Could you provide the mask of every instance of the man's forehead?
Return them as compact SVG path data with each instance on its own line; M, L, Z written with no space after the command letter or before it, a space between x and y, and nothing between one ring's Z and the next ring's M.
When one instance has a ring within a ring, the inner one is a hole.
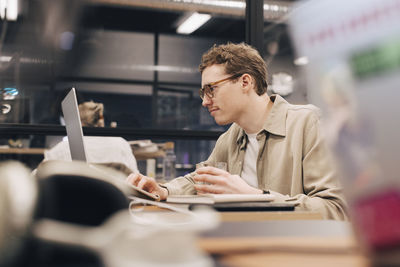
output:
M225 72L225 67L221 65L211 65L203 70L202 75L202 84L206 84L212 82L213 82L217 79L219 79L227 74Z

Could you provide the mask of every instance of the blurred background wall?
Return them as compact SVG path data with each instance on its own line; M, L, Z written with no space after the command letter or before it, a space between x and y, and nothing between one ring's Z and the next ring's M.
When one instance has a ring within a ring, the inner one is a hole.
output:
M148 1L127 0L123 1L96 0L84 1L19 0L10 2L17 3L18 17L14 20L1 19L0 54L0 83L2 111L0 115L1 145L46 148L54 144L51 140L51 135L63 135L64 131L60 126L60 102L68 89L74 86L78 90L78 102L91 101L104 103L105 129L89 132L93 135L111 135L122 136L122 131L128 140L147 138L162 142L175 138L178 163L194 164L207 158L218 135L228 127L218 126L202 105L197 93L202 79L197 69L202 54L214 44L246 41L246 18L246 1L172 1L168 0ZM260 51L269 66L269 93L280 93L292 103L307 103L306 87L301 75L302 67L295 64L295 54L288 34L287 17L296 1L264 1L262 44ZM210 15L208 20L195 31L185 34L177 32L178 27L194 13ZM171 135L155 136L154 132L161 130L171 130ZM182 131L190 132L190 138L179 139ZM141 137L137 135L138 130L145 130ZM3 159L11 157L2 155Z

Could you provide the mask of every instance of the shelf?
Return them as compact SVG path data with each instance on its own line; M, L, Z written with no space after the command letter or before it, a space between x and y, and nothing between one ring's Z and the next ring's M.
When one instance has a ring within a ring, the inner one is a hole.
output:
M134 156L135 156L136 160L143 160L150 159L154 158L163 157L165 156L165 152L161 150L154 152L133 152Z
M40 148L0 148L0 154L15 154L34 155L43 155L45 150L46 149Z

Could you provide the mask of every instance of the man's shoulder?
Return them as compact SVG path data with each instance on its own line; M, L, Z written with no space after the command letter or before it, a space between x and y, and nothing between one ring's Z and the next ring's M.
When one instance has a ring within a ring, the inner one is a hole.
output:
M295 118L293 119L304 118L312 118L317 120L320 118L321 114L321 110L317 107L311 104L302 105L294 104L288 104L288 116Z
M288 107L286 121L286 126L293 131L293 129L310 129L319 124L321 116L321 112L319 108L311 104L303 105L299 105L289 104Z
M307 113L319 113L320 109L314 105L312 104L288 104L288 110Z

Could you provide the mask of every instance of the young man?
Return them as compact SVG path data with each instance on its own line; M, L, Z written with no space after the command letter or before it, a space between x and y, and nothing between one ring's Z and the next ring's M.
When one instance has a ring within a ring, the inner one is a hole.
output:
M313 105L291 105L278 95L268 97L267 92L267 73L266 64L257 51L248 45L229 43L225 45L214 46L203 55L199 69L202 74L202 87L200 91L202 102L219 125L232 124L228 131L219 137L214 149L206 162L214 166L218 162L227 162L227 171L212 167L203 167L184 177L179 177L163 185L157 183L154 179L138 174L132 174L127 178L131 183L150 192L160 195L163 200L170 194L229 193L262 194L268 192L275 195L281 201L293 201L298 203L300 209L320 212L326 219L345 219L345 203L332 164L320 133L318 111Z

